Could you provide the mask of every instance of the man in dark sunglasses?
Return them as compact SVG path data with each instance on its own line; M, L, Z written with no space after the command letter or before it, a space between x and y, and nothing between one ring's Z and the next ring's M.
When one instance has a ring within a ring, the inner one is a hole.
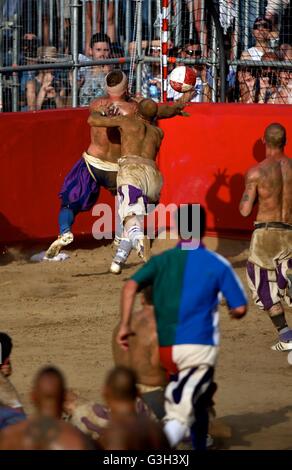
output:
M241 56L241 60L257 61L262 60L262 56L269 51L270 47L270 41L272 30L272 22L268 18L262 17L257 17L254 23L252 34L256 41L255 46L250 48L243 52Z

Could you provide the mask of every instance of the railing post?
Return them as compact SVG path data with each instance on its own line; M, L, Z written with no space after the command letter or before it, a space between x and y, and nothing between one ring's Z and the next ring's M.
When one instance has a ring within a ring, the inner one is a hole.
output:
M79 6L78 4L78 0L72 0L71 19L72 44L73 71L72 90L72 107L75 108L78 106L78 83L77 78L78 70L76 66L78 62L78 10Z
M18 15L16 14L14 15L13 28L13 43L12 60L13 66L17 66L18 58ZM14 112L18 111L18 74L17 72L13 72L12 77L12 82L13 86L12 93L12 111Z
M141 62L142 54L142 1L144 0L136 0L137 14L137 34L136 38L137 44L137 55L138 61L136 71L136 94L139 95L141 94L142 80L142 60Z

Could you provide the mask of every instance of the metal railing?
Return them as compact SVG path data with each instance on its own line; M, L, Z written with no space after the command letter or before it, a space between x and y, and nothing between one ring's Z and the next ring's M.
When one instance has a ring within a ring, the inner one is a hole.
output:
M34 88L36 95L50 73L52 81L46 102L50 106L59 95L58 106L74 106L84 105L97 96L96 88L102 93L105 73L113 67L121 67L129 76L133 91L159 101L162 97L162 46L161 37L162 23L161 16L163 0L37 0L30 0L14 5L26 4L26 9L9 10L9 1L0 0L0 111L15 111L28 109L27 104L28 87ZM257 102L255 89L265 85L269 89L266 94L274 97L263 102L281 102L279 96L284 97L282 102L291 103L292 69L292 12L291 2L284 0L265 1L260 0L168 0L168 73L177 65L184 64L196 68L199 82L207 82L208 94L196 101L226 101L226 86L228 101ZM110 52L105 56L90 58L88 52L92 35L97 33L102 37L109 34ZM56 53L52 60L41 61L37 55L40 45ZM259 31L269 28L269 38L259 39ZM253 89L248 99L241 94L240 89ZM32 41L27 53L28 41Z

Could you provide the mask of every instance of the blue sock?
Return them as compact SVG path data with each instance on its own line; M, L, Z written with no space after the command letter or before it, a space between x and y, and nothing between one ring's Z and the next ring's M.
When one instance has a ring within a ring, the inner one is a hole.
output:
M75 217L73 210L67 207L61 207L61 209L59 213L58 222L59 222L60 234L63 234L67 232L71 231L71 226L73 225Z

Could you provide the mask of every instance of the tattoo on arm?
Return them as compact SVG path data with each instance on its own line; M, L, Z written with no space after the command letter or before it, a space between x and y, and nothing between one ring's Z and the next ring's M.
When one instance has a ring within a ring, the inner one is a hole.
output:
M245 193L242 198L241 201L242 202L247 202L249 199L249 195Z

